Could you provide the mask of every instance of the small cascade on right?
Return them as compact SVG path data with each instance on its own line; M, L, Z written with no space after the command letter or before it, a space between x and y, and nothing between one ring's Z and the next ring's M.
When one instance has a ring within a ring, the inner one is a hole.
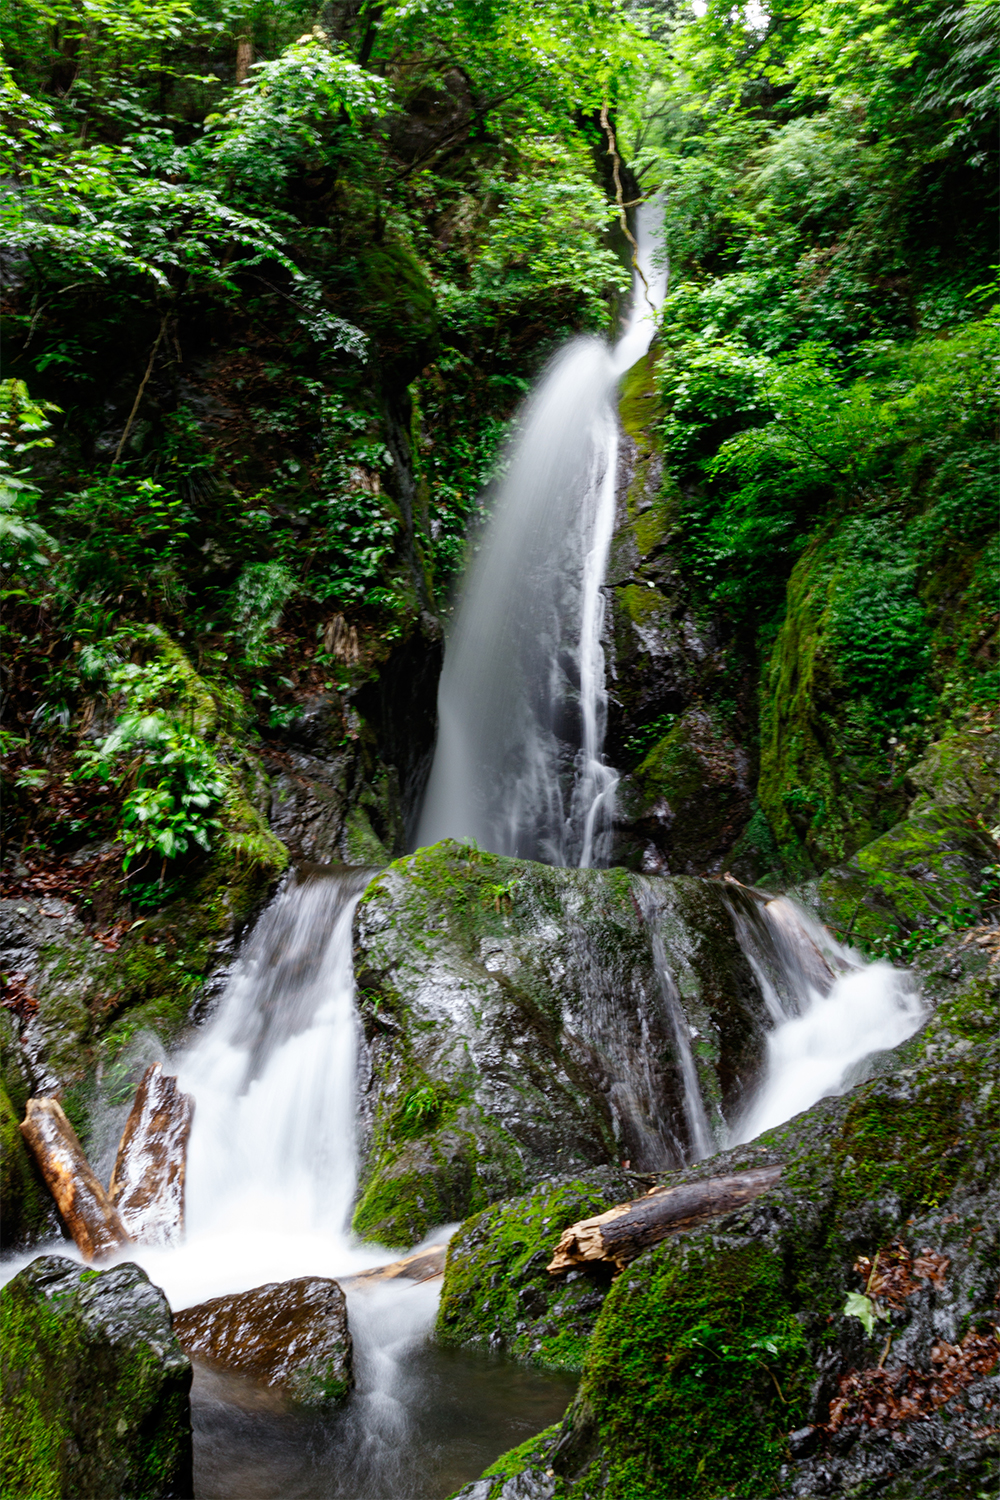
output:
M825 1096L842 1094L865 1076L865 1061L902 1043L918 1029L925 1012L909 975L885 962L867 962L857 951L845 946L787 897L755 902L752 916L744 909L733 911L738 939L758 981L774 1026L767 1035L765 1068L758 1088L731 1130L731 1145L746 1142L802 1112Z

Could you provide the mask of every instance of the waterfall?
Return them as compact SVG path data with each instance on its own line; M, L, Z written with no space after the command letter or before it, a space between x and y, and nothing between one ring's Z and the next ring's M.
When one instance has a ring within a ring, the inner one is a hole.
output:
M925 1012L910 975L883 962L867 963L857 952L842 945L792 901L780 896L758 906L755 921L734 910L737 936L755 974L773 1024L767 1035L763 1077L731 1130L732 1144L744 1142L804 1111L825 1096L843 1093L864 1077L867 1059L901 1044L918 1029Z
M356 1080L359 1033L352 963L353 910L371 872L358 868L287 885L258 921L215 1013L190 1047L173 1061L182 1088L196 1099L188 1152L184 1241L172 1251L137 1246L131 1253L165 1291L173 1307L184 1308L212 1296L308 1274L338 1276L379 1258L353 1245L347 1232L356 1186Z
M470 568L447 644L438 700L438 741L416 841L424 846L448 837L475 841L491 850L559 865L593 866L607 862L617 773L602 760L607 707L602 639L604 616L603 582L614 523L618 434L613 395L617 378L647 350L654 331L654 311L666 292L666 272L652 269L657 209L650 203L638 215L639 260L650 290L636 289L627 326L613 349L593 338L577 338L554 359L523 412L492 516Z

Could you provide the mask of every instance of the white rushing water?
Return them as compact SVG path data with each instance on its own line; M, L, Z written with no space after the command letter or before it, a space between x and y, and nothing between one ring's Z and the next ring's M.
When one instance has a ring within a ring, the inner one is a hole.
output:
M761 907L765 926L763 944L739 921L736 927L775 1024L768 1034L764 1075L749 1106L731 1132L732 1143L745 1142L800 1113L825 1096L840 1094L860 1080L866 1061L875 1054L896 1047L915 1032L925 1013L910 976L884 962L868 963L857 952L842 945L798 906L784 898L775 898ZM767 957L761 947L771 948Z
M649 347L655 328L655 311L665 295L667 272L653 266L661 209L650 203L638 215L639 260L649 289L637 278L628 322L614 349L594 338L577 338L554 359L522 414L492 515L466 579L448 641L438 698L439 736L416 841L425 846L446 837L470 839L495 852L584 867L606 863L617 773L603 761L607 707L602 634L605 607L602 589L614 523L618 438L614 393L617 380Z

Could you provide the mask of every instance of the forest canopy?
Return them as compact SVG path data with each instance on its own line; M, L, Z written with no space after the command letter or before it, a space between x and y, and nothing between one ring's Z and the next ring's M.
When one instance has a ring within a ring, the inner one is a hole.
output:
M644 198L662 203L671 283L661 320L656 381L678 552L693 600L732 633L742 671L761 671L786 614L790 571L836 516L856 510L889 551L840 564L832 620L868 734L928 738L948 674L938 637L973 625L927 614L926 580L957 541L978 558L994 500L997 7L995 0L823 0L793 5L557 0L332 0L326 6L198 0L9 0L3 11L5 366L0 419L9 745L19 777L15 816L32 828L45 787L71 786L87 836L119 830L131 860L154 849L165 861L212 845L226 781L187 703L190 684L165 643L176 641L237 722L267 736L294 722L309 692L350 690L421 622L444 614L516 405L551 350L576 332L609 333L629 287L631 251L622 220ZM963 597L985 598L985 562L962 580ZM957 691L976 701L984 688L972 668ZM863 641L851 619L882 621Z

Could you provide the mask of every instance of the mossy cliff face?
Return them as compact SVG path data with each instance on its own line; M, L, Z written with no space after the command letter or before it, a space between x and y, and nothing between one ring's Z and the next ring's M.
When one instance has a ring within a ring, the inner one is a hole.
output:
M880 1063L881 1075L740 1148L710 1159L672 1182L780 1161L785 1169L776 1187L748 1208L672 1238L631 1264L612 1284L588 1346L578 1398L562 1424L498 1462L470 1500L495 1500L520 1472L518 1494L620 1500L823 1495L833 1493L931 1500L989 1493L998 1473L994 1413L1000 1402L996 1297L999 1238L996 970L956 939L949 950L920 960L925 993L937 1005L925 1029ZM844 1310L849 1293L864 1293L877 1252L884 1276L872 1331Z
M617 800L614 862L652 873L692 874L717 873L752 815L753 760L746 743L751 703L739 706L741 690L732 684L729 657L713 621L695 619L673 549L679 498L665 474L656 426L661 416L655 385L656 347L624 376L620 400L621 448L617 516L608 569L610 610L605 645L608 669L609 719L606 749L611 763L625 772Z
M413 1242L434 1224L478 1210L554 1172L565 1173L627 1159L638 1169L659 1169L686 1159L691 1149L682 1075L684 1048L691 1054L711 1127L722 1129L722 1116L742 1095L762 1057L765 1007L757 982L736 937L731 888L715 882L646 879L626 872L552 869L447 841L394 864L368 886L356 912L355 964L367 1049L362 1101L368 1130L362 1145L362 1195L354 1219L356 1231L396 1244Z
M59 1257L49 1256L35 1260L1 1292L4 1409L2 1469L3 1494L13 1500L51 1500L75 1494L98 1500L188 1500L193 1493L189 1394L192 1367L174 1337L167 1301L136 1265L124 1264L101 1274Z
M958 551L955 566L924 576L911 556L904 536L848 518L814 540L796 565L789 580L785 616L761 680L760 802L775 834L785 867L795 873L824 869L845 859L903 817L916 791L938 803L979 808L995 802L996 751L981 704L991 697L990 669L995 651L993 606L982 589L986 557ZM911 767L912 747L929 735L935 738L921 761Z

